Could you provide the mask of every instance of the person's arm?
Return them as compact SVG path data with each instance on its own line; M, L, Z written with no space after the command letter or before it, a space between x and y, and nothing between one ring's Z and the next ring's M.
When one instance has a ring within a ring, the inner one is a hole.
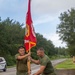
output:
M43 73L45 68L46 68L46 66L48 62L48 60L47 59L43 59L41 63L40 62L41 67L40 65L40 70L39 70L35 73L32 75L39 75Z
M27 54L22 56L17 56L17 58L15 58L20 60L26 57L30 56L30 53Z
M46 66L41 66L40 69L41 70L39 70L34 74L32 75L38 75L42 74Z
M31 61L36 64L40 64L40 61L39 60L35 60L31 58Z

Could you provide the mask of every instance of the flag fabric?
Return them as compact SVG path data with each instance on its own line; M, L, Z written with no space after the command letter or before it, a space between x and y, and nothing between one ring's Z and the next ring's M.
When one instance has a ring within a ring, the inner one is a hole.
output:
M26 25L25 32L24 41L24 45L26 49L26 53L27 52L33 47L36 46L36 37L34 29L32 20L31 15L31 0L29 0L28 6L28 10L26 16Z

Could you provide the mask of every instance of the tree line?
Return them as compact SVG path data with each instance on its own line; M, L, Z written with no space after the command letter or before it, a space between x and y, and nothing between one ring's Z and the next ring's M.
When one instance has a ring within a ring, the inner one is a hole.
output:
M69 9L69 10L62 13L60 15L59 20L60 18L60 23L57 28L57 33L59 34L60 38L63 42L66 42L67 46L67 50L70 56L75 56L75 9L73 8Z
M13 65L14 65L16 61L15 62L15 57L14 57L17 52L18 54L18 47L24 44L25 27L24 29L23 25L25 24L20 24L19 22L15 21L12 19L8 18L4 20L1 20L1 17L0 19L0 57L4 57L6 59L7 63L8 66ZM43 47L45 50L45 52L49 57L56 56L59 54L62 55L66 55L66 51L65 47L64 49L60 47L60 48L54 46L52 41L51 40L47 40L47 39L43 37L44 36L39 33L36 33L37 43L37 45L33 48L31 49L32 55L33 58L38 59L38 57L36 55L36 49L40 47Z

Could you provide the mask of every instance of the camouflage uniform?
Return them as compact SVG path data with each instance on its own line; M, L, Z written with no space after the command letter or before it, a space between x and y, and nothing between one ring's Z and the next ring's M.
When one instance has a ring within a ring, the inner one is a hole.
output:
M54 69L50 60L48 56L47 55L43 55L45 56L41 58L42 57L39 57L40 65L42 66L46 66L46 67L42 75L56 75L54 71Z
M16 64L17 64L16 68L17 72L16 75L28 75L27 72L28 72L27 63L27 58L25 58L21 60L17 59L18 56L20 56L20 54L16 54L15 56L16 60Z

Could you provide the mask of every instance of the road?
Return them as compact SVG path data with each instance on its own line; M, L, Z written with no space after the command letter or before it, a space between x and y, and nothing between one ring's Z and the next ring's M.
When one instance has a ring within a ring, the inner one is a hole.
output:
M6 72L0 71L0 75L16 75L16 68L14 67L12 68L8 68ZM31 75L37 71L38 70L39 70L40 65L38 65L32 64L31 67L32 73L31 71L32 74ZM55 60L51 61L53 66L55 66L57 64L62 62L66 60L67 59L57 59L59 60Z

